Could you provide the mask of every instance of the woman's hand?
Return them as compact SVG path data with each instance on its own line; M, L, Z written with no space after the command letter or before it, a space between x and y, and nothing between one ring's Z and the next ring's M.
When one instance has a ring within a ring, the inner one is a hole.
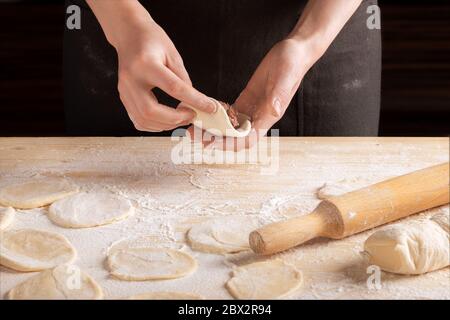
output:
M248 137L240 139L225 138L221 139L216 138L204 143L228 150L233 145L235 151L253 146L283 115L306 73L317 60L322 56L350 18L361 4L362 0L315 0L308 2L298 22L287 38L274 46L266 56L259 66L246 87L242 92L234 105L239 111L251 116L253 129L254 129ZM193 136L197 140L201 138Z
M215 105L207 96L194 89L181 57L174 45L162 28L155 22L144 8L136 1L126 1L120 0L112 2L102 0L88 1L102 26L108 40L117 50L119 62L119 79L118 88L121 98L130 118L138 130L143 131L158 132L171 129L191 123L196 113L189 108L183 107L173 108L160 104L151 90L156 87L162 90L174 98L206 112L215 112Z
M150 89L157 87L176 99L207 112L212 112L216 109L208 97L194 89L180 56L172 42L163 30L155 22L150 22L122 43L117 46L119 61L119 81L118 88L121 99L125 106L131 119L138 130L154 132L168 130L191 123L196 113L189 108L180 108L174 109L160 104Z
M219 138L215 137L212 141L205 141L205 145L211 146L221 149L229 149L232 145L235 152L245 148L250 148L257 142L259 138L265 136L270 128L282 118L293 96L299 87L304 76L313 63L312 52L301 42L291 39L286 39L276 44L269 52L262 61L251 78L247 85L233 105L238 111L251 117L252 125L252 131L246 138L228 138L230 137ZM195 140L199 140L199 137L194 137ZM190 130L191 136L194 130Z

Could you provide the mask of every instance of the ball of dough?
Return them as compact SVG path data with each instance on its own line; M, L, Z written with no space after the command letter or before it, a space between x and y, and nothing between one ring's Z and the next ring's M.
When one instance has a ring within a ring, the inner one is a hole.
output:
M8 231L0 234L0 264L9 268L19 271L25 272L38 271L53 268L61 264L70 263L74 261L76 257L76 250L64 236L54 233L44 231L29 229L21 229L23 230Z
M126 239L114 244L108 249L107 258L107 265L110 272L115 277L123 280L134 281L170 279L179 278L187 276L194 272L197 267L197 262L189 255L181 251L168 248L155 247L138 237L133 239Z
M72 265L61 265L53 269L46 270L28 279L11 290L10 290L6 297L11 300L31 300L35 299L46 300L50 300L101 299L103 298L103 293L101 287L89 276L83 272L79 267Z
M14 219L15 214L15 210L13 208L9 207L8 208L0 207L0 230L4 230L11 224Z
M249 233L261 226L256 217L248 216L238 216L234 215L208 220L192 227L187 234L189 244L193 250L209 253L225 254L226 253L234 253L249 250Z
M364 247L369 259L369 264L379 266L381 269L389 272L401 274L421 274L443 268L450 264L449 247L449 233L432 220L427 220L423 221L418 221L404 226L398 225L385 228L374 233L366 241Z
M50 206L48 216L50 220L61 227L72 228L85 228L98 226L112 223L126 218L134 212L134 208L129 200L107 193L80 193L55 202Z
M129 299L132 300L203 300L204 298L198 295L190 293L176 292L149 292L151 293L147 293L135 295L130 297Z
M233 272L232 277L226 284L226 287L232 296L238 299L273 299L283 297L298 289L301 285L303 280L302 273L293 266L281 260L277 259L263 262L258 262L236 268Z
M0 190L0 205L13 207L19 209L29 209L36 208L48 205L58 200L78 192L78 188L74 185L63 179L40 179L23 183L7 186L1 189Z

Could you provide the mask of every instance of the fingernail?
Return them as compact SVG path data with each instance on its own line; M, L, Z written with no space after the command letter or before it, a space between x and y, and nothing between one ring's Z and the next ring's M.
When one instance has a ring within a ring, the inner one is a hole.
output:
M217 104L213 101L210 99L209 98L207 104L206 102L206 107L209 112L214 113L217 111Z
M188 115L187 114L187 119L185 120L193 120L196 116L197 115L196 112L191 109L187 108L185 110Z
M273 115L278 118L281 117L282 113L282 108L280 100L277 98L275 98L273 102Z

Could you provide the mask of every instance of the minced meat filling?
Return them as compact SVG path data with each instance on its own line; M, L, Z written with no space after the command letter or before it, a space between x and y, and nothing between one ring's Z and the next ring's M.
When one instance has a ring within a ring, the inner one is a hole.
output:
M238 116L238 111L234 108L228 104L224 102L220 102L221 104L225 109L229 117L230 121L234 128L238 128L240 124L239 123L237 116Z

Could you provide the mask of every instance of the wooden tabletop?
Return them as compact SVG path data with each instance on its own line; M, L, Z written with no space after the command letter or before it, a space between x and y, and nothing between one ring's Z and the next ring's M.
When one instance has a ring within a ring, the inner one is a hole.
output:
M51 224L45 216L46 208L20 212L12 228L34 227L58 232L67 236L80 253L77 263L95 278L105 289L108 298L118 298L147 291L164 290L195 292L209 298L231 298L223 286L233 265L241 265L261 258L249 254L228 257L192 252L199 261L200 269L192 276L182 280L130 283L111 279L103 266L104 251L111 243L131 234L144 234L148 232L163 232L175 241L184 242L184 234L194 223L217 216L236 214L253 214L268 222L307 213L319 203L315 192L326 183L342 183L369 184L429 166L449 161L449 138L280 138L278 142L271 140L272 146L278 146L280 150L260 148L269 155L249 162L239 161L235 164L178 164L173 161L174 149L181 144L168 138L104 138L90 137L86 138L0 138L0 187L23 180L51 177L64 177L72 180L86 190L106 190L123 195L133 200L137 208L136 215L124 222L83 231L64 229ZM365 261L360 252L364 241L374 230L370 230L343 240L318 240L276 256L293 264L304 272L305 284L292 298L445 298L450 299L449 268L417 277L406 277L383 274L383 289L374 291L368 289ZM31 275L16 273L0 268L0 295ZM399 222L404 223L431 214L442 207ZM203 279L206 273L212 278L207 284ZM276 168L269 174L263 170L271 167Z

